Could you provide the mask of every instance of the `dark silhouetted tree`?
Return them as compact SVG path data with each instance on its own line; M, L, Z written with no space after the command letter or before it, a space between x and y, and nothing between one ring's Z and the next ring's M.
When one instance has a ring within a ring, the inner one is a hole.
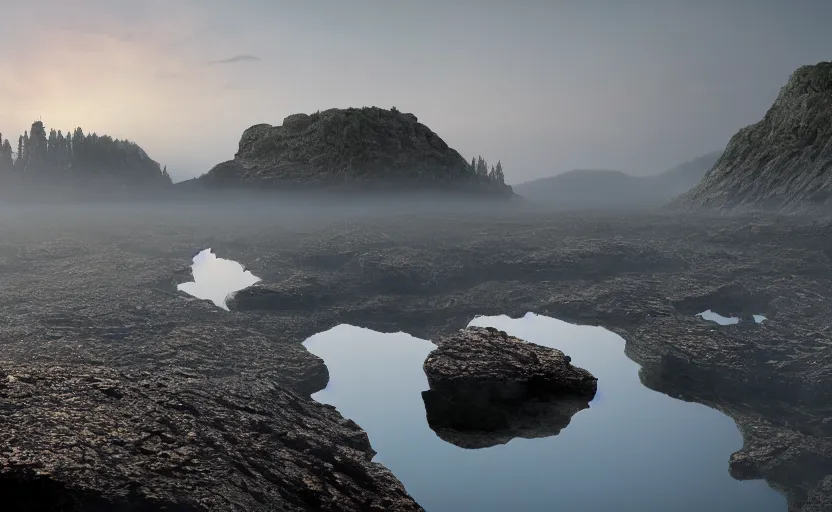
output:
M20 135L18 141L17 153L15 159L15 168L18 170L22 170L24 163L23 156L24 154L25 144L23 135Z
M25 170L28 172L42 172L46 170L48 161L47 153L48 149L48 138L42 121L37 121L32 124L26 151L27 158L26 159Z
M72 180L90 186L94 189L106 189L111 187L146 186L164 186L172 183L169 173L150 157L136 144L127 140L118 140L106 135L99 135L94 132L86 135L80 127L66 134L59 130L47 130L41 121L36 121L18 140L18 150L15 158L10 144L0 136L0 171L10 166L25 176L24 181L36 184L42 179Z
M494 171L495 177L495 181L500 184L505 184L505 178L502 166L500 161L499 160Z
M488 177L488 166L486 161L480 155L477 159L476 170L476 174L481 177Z
M0 145L0 171L4 174L10 172L13 168L14 163L13 160L13 151L10 143L8 139L3 139L0 133L0 142L2 142Z
M24 130L23 139L23 150L21 154L22 162L24 169L28 161L29 153L29 135L27 130Z

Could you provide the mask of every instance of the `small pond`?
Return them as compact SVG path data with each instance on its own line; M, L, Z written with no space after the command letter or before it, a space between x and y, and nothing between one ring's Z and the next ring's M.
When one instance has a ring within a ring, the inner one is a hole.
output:
M588 409L578 412L558 435L534 439L513 439L506 444L480 449L463 449L443 441L427 425L421 392L429 387L421 365L435 345L403 333L385 334L344 324L309 338L303 345L326 362L331 379L327 387L312 398L331 405L366 429L377 455L375 459L390 468L416 500L429 511L475 511L666 512L732 512L750 510L757 512L786 512L785 498L760 481L739 482L728 474L728 456L742 446L741 434L730 418L702 405L680 401L645 388L638 379L638 365L624 356L624 339L602 328L573 325L547 317L530 314L516 320L505 316L476 318L471 325L496 327L522 339L562 350L578 365L598 376L598 392Z
M230 260L219 258L209 248L203 250L193 257L192 272L195 281L179 284L177 289L197 298L212 301L216 306L227 310L226 299L230 293L244 289L261 280L244 269L240 263Z
M709 321L722 325L734 325L740 323L740 318L736 317L726 317L709 309L696 315L696 316ZM759 324L768 319L760 314L753 314L753 319L755 323Z

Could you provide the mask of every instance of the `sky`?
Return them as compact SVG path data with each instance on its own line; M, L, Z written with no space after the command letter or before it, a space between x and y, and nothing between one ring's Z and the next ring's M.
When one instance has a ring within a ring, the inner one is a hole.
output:
M233 158L242 130L259 123L279 124L289 114L336 108L376 106L411 112L467 158L480 154L492 163L501 159L509 184L581 168L615 169L637 174L651 174L725 146L733 133L763 116L790 75L799 66L832 59L832 2L825 0L514 0L423 0L415 3L384 0L73 0L16 1L5 4L0 19L0 134L13 140L40 117L48 128L67 130L75 127L137 142L177 180L200 175L219 162Z

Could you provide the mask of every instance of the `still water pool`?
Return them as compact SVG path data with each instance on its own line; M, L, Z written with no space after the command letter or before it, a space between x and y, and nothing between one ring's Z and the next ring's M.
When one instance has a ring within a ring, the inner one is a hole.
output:
M220 308L227 310L226 300L229 294L246 288L261 280L249 271L245 270L242 264L232 260L218 258L209 248L201 251L192 259L192 269L193 281L179 284L177 289L197 298L211 301Z
M643 387L638 378L639 366L624 355L624 339L604 328L574 325L539 315L528 314L515 320L505 316L475 318L470 325L495 327L519 338L565 351L575 365L585 368L598 377L598 392L588 409L578 412L558 435L540 439L514 439L506 444L477 450L459 448L442 440L427 426L421 392L429 387L421 366L434 344L402 333L386 334L344 324L309 338L304 344L309 351L323 359L330 371L330 383L312 398L334 406L365 429L377 454L374 460L388 466L418 502L429 511L457 511L680 512L786 512L785 498L760 481L739 482L728 474L728 457L743 445L740 433L730 418L705 406L680 401Z

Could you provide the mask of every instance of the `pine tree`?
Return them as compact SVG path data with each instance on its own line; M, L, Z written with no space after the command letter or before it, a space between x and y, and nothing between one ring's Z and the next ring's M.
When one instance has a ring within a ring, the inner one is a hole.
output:
M477 160L476 171L477 175L484 177L488 177L488 169L487 162L480 155Z
M496 182L500 184L505 184L505 178L501 163L499 160L494 171Z
M10 142L6 138L5 141L2 137L2 134L0 134L0 173L4 174L12 170L13 166L12 149Z
M471 170L475 172L476 172L476 162L475 157L472 157L471 166Z
M2 144L2 148L0 148L0 168L5 172L11 171L14 164L12 154L13 153L11 145L8 139L5 139ZM2 136L0 136L0 140L2 140Z
M46 152L46 163L51 167L57 163L58 159L57 131L54 129L50 129L49 134L47 141Z
M26 166L25 168L27 172L42 172L46 169L48 161L48 140L44 125L41 121L35 121L31 127L26 152Z
M17 152L15 160L15 166L18 170L22 170L23 162L24 162L23 158L24 152L24 139L23 135L19 136Z

